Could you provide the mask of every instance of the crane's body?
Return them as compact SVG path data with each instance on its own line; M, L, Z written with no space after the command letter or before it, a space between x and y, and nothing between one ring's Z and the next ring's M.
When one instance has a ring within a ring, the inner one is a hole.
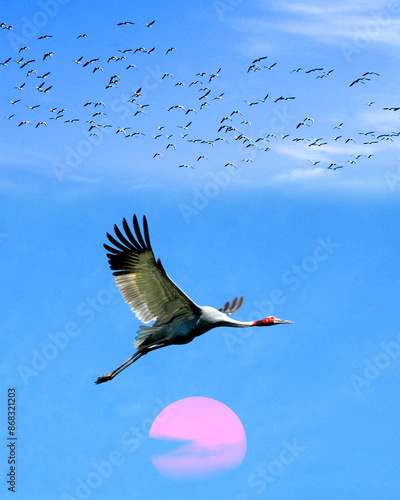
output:
M173 344L185 344L190 342L196 337L205 333L213 328L221 326L243 328L257 326L267 326L293 322L271 316L262 320L245 322L237 321L228 316L239 310L243 302L243 296L239 300L236 296L231 303L227 302L220 310L211 307L197 305L168 277L159 259L156 261L151 247L146 217L143 218L143 236L135 215L133 221L136 239L124 218L123 223L125 236L116 225L114 229L119 240L107 233L108 240L115 246L104 245L108 253L110 266L114 273L115 281L124 298L138 318L144 323L154 322L152 326L141 325L137 333L135 344L136 352L124 363L112 372L97 378L96 385L110 380L132 363L149 352Z

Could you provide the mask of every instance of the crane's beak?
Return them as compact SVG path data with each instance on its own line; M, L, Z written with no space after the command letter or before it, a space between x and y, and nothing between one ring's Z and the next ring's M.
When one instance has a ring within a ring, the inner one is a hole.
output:
M275 319L273 324L293 324L294 322L288 320L284 320L276 318Z

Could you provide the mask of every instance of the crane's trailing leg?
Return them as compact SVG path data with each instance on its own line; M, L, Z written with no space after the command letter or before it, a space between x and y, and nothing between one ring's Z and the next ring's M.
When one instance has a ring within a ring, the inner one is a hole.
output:
M95 382L95 384L100 384L107 381L111 380L122 371L136 361L141 357L151 351L158 349L168 344L166 344L148 347L140 351L138 351L133 355L125 362L116 369L109 373L99 377Z

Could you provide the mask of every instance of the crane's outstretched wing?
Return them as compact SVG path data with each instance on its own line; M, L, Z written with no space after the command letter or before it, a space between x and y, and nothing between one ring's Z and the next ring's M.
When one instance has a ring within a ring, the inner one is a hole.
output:
M224 307L218 310L228 315L230 315L236 313L241 307L243 303L244 299L243 295L239 300L237 296L234 298L231 303L227 302L225 303Z
M184 314L199 314L199 308L167 275L159 259L156 261L151 247L146 217L143 217L143 237L135 214L132 220L136 239L133 235L125 218L123 222L125 236L115 224L114 230L118 240L114 237L107 233L108 238L115 248L104 243L104 246L108 252L109 263L117 285L124 298L141 322L147 323L156 318L161 323L167 323L177 316Z

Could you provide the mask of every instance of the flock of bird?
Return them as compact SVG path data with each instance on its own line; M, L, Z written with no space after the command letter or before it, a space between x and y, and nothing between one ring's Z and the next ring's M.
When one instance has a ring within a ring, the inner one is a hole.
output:
M272 96L268 93L262 97L251 101L243 100L244 105L220 115L217 127L210 138L196 136L196 124L201 124L201 116L204 109L210 106L215 107L226 98L225 92L215 91L215 81L223 76L222 67L212 74L200 71L187 81L176 81L171 71L160 74L158 84L190 88L193 104L186 107L180 103L158 109L160 122L155 124L153 103L145 101L147 94L143 84L131 91L126 103L131 107L130 122L123 126L113 123L108 112L109 104L106 98L81 102L82 114L69 115L66 107L48 106L49 98L43 99L41 103L27 101L25 96L28 86L31 92L36 89L38 99L43 95L51 97L58 83L52 79L52 62L58 55L49 48L54 35L44 34L36 38L44 45L40 52L38 43L33 56L29 45L19 47L17 57L10 55L3 58L0 63L5 68L17 64L22 75L10 93L9 100L13 112L4 117L18 128L31 127L43 129L54 123L72 124L79 122L84 123L89 137L97 137L106 129L115 130L116 135L125 139L151 136L155 148L148 153L156 161L180 147L181 141L201 144L203 148L236 141L240 145L243 157L240 162L253 163L256 151L262 154L272 151L278 139L305 144L310 153L308 161L313 167L326 163L326 169L337 170L355 164L361 158L367 159L375 156L364 146L371 146L382 141L391 141L400 136L400 132L377 133L373 130L357 132L360 137L347 137L343 122L332 128L331 138L310 137L304 132L315 129L317 120L309 116L292 124L292 129L286 133L276 134L272 130L264 135L252 135L250 118L247 114L247 110L256 106L280 106L282 102L290 103L297 98L293 95L282 95ZM86 58L82 56L71 58L69 64L81 67L88 79L97 77L89 75L102 75L103 89L110 93L124 80L135 81L134 73L140 60L139 54L150 56L160 51L154 47L148 48L141 46L121 49L100 61L100 57ZM345 162L328 161L313 158L313 152L329 144L338 142L345 144L360 144L363 148L359 154L349 156ZM251 61L247 69L247 74L266 71L274 71L279 61L267 62L268 56L264 55ZM332 76L334 69L325 70L321 67L309 68L294 68L291 73L303 73L321 80ZM349 83L349 87L364 85L381 75L373 71L367 71ZM141 128L140 117L150 111L152 116L151 134ZM204 149L191 164L184 163L176 166L180 168L194 168L193 164L209 159ZM175 114L176 122L173 129L162 124L163 113ZM177 49L172 46L162 48L163 57L170 58ZM136 24L130 21L117 22L118 29L131 29ZM75 36L83 43L90 37L87 32ZM2 22L0 26L3 30L12 30L13 26ZM228 160L223 166L237 168L237 163ZM156 20L143 24L149 29L154 29ZM384 107L386 111L399 111L400 107ZM266 108L265 113L271 112L271 108ZM368 102L368 106L373 106L375 102Z

